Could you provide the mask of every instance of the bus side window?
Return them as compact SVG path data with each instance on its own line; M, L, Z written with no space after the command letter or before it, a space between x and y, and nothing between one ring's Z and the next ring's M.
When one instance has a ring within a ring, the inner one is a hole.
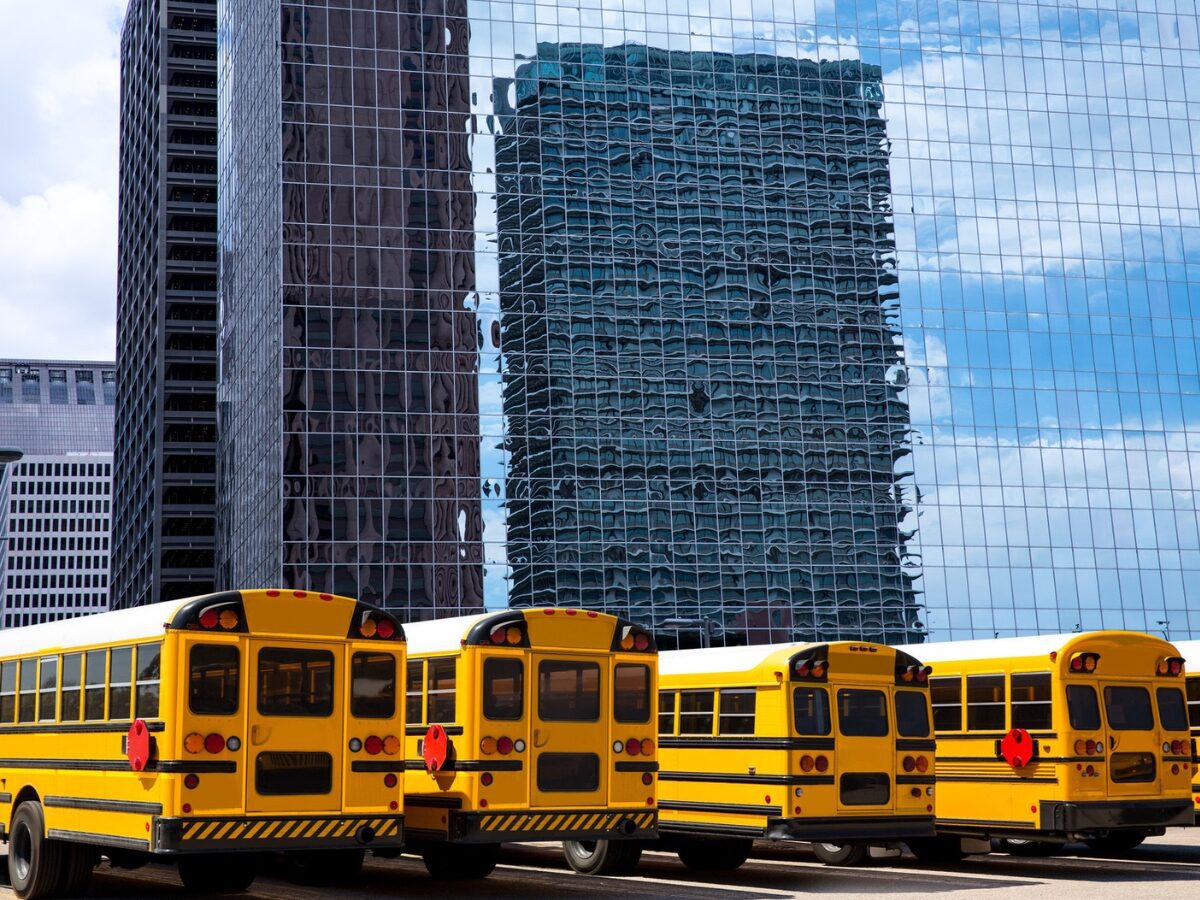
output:
M237 713L239 706L239 685L240 653L237 645L221 644L196 644L191 647L189 654L189 709L195 715L231 715Z
M109 708L108 718L112 720L131 719L132 647L112 648L110 653Z
M456 721L456 658L428 659L428 680L427 721L431 723L447 723Z
M56 706L58 682L58 656L43 657L40 662L39 696L38 703L38 722L53 722L57 716Z
M962 681L959 676L930 678L930 690L935 732L958 732L963 730L962 711Z
M681 735L702 735L709 736L713 735L714 719L714 692L709 689L699 691L681 691L680 696L680 707L679 726Z
M516 658L491 657L484 660L483 671L483 716L491 720L520 720L523 715L523 675L524 669L523 660Z
M675 721L676 693L669 691L660 691L658 699L659 718L658 731L660 735L670 735L675 734Z
M1189 721L1192 728L1200 728L1200 677L1189 677L1186 682ZM0 720L9 721L3 717L2 710L0 708Z
M15 720L16 706L17 661L8 661L0 664L0 723L11 724Z
M1011 675L1012 727L1030 730L1043 730L1052 728L1051 677L1049 673L1034 673Z
M753 735L755 731L756 690L730 690L719 691L719 704L718 733L732 735Z
M351 716L362 718L388 719L394 717L396 706L396 661L394 655L384 652L356 652L352 658Z
M62 659L61 700L61 720L65 722L77 722L81 719L82 705L82 654L78 653L65 654Z
M1005 679L1003 675L967 676L967 731L1002 731L1005 727L1006 701L1005 696Z
M20 664L20 678L18 704L18 721L22 723L34 722L36 718L37 680L37 659L21 659Z
M803 735L816 735L825 736L831 734L831 720L827 690L822 687L812 687L796 686L793 691L794 725L796 733Z
M643 664L619 664L615 666L614 681L614 717L617 722L626 723L647 723L650 719L650 667Z
M107 655L107 650L97 650L87 652L85 667L84 716L86 720L104 720L105 706Z
M1075 730L1091 731L1100 729L1101 724L1098 700L1095 689L1089 685L1067 685L1067 699L1070 727Z
M423 710L423 660L412 660L407 663L406 694L406 725L423 723L425 720L422 714Z
M143 719L150 719L159 717L161 643L139 645L136 649L136 688L135 709L137 717Z

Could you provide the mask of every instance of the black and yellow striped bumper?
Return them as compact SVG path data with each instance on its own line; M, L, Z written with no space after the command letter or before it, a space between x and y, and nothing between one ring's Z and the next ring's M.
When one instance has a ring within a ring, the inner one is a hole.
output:
M657 837L658 815L655 809L593 811L568 810L473 812L451 812L449 825L449 839L471 843L481 843L558 840L623 839L651 839Z
M153 828L153 853L184 853L238 850L257 850L268 851L313 848L327 849L350 848L399 848L404 842L403 816L381 816L321 817L309 816L285 817L155 818Z

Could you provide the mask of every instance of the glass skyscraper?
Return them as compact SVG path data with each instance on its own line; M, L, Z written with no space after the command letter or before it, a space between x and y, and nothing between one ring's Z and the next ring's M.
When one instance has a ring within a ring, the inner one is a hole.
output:
M1200 35L1194 3L786 0L559 0L553 3L221 0L222 576L358 592L420 617L488 605L559 602L611 609L690 641L701 626L726 643L811 637L960 638L1110 626L1200 635L1200 530L1193 477L1200 478L1200 379L1193 328L1200 316Z

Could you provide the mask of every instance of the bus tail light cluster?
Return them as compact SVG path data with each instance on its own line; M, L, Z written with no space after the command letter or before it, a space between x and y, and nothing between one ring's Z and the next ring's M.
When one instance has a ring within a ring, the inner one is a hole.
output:
M657 648L650 633L635 625L624 623L619 623L614 638L614 645L612 649L627 652L656 652Z
M819 680L827 677L829 664L827 660L821 659L817 660L804 659L796 661L793 671L796 678L810 678Z
M640 739L631 737L624 741L618 739L613 742L612 749L615 754L620 754L623 752L631 756L652 756L655 750L655 742L650 738L644 738Z
M235 736L225 737L217 733L211 733L206 736L194 732L186 736L184 743L184 748L188 753L195 754L206 752L213 754L217 754L227 749L235 752L241 748L241 740Z
M902 766L905 772L909 773L916 771L923 774L929 770L929 761L927 757L918 755L914 757L906 755L902 761Z
M1089 652L1080 652L1072 655L1069 665L1071 673L1081 673L1092 674L1097 670L1100 658L1100 654Z
M369 735L365 740L357 737L351 738L348 743L348 749L354 753L364 751L369 755L378 755L382 753L389 756L393 756L399 753L401 746L400 740L395 735L389 735L382 737L375 735Z
M1160 676L1177 677L1183 674L1185 660L1180 657L1165 657L1159 659L1156 665L1156 674Z
M1182 740L1173 740L1171 741L1164 741L1162 747L1164 754L1183 756L1190 754L1190 749L1189 742Z
M243 633L247 631L242 603L238 600L215 603L195 609L194 616L184 627L190 630L201 630L213 632Z
M1074 745L1075 756L1090 756L1103 754L1103 744L1092 739L1078 739Z
M346 637L351 640L361 639L391 641L405 641L405 636L402 627L396 619L388 613L370 605L360 602L356 605ZM321 595L323 599L328 595Z
M900 675L900 680L904 683L913 683L926 684L932 671L932 667L919 665L908 665Z
M512 623L499 625L490 631L489 640L493 645L514 647L523 646L529 646L525 629L523 624Z
M815 771L819 773L823 773L827 771L829 767L829 759L824 755L817 755L815 758L807 754L801 756L800 767L803 772L808 772Z
M506 736L498 738L487 736L480 741L480 750L482 754L507 756L514 752L521 753L526 749L526 742L519 738L514 740Z

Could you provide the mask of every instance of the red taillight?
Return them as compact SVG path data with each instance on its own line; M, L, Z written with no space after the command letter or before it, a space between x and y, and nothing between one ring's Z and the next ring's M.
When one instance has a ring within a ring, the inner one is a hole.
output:
M199 786L200 780L199 776L193 773L192 773L186 775L183 782L185 787L190 790L194 789Z
M818 755L815 760L815 767L817 772L824 772L828 770L829 762L827 758L822 755Z
M392 621L387 619L380 619L377 628L377 636L383 639L391 639L395 633L395 627Z
M501 755L509 755L513 749L513 741L507 737L502 737L497 740L497 752Z
M199 621L200 625L206 629L212 629L218 626L220 620L219 613L214 609L206 609L200 616Z
M795 672L798 677L808 677L810 670L810 666L808 662L804 661L796 666Z
M225 740L222 735L215 733L211 733L205 737L204 744L205 750L211 754L221 753L225 748Z
M902 765L905 772L913 772L916 767L916 763L912 756L905 756L902 761Z
M1170 659L1169 668L1171 675L1179 675L1182 671L1182 661L1176 658L1171 660Z
M490 772L486 772L481 775L480 781L482 785L486 787L491 785L494 780L494 776Z
M503 645L506 641L506 627L502 625L493 629L490 634L490 638L493 644L498 645Z
M1072 671L1079 672L1083 670L1083 658L1078 656L1071 660L1070 666Z
M1175 755L1182 755L1184 752L1184 742L1179 740L1173 740L1171 743L1171 752Z
M642 774L642 783L647 786L651 785L653 782L653 775L648 772Z
M190 814L192 811L192 806L185 802L182 806L182 812L185 814Z
M641 742L636 738L629 738L626 742L625 747L626 753L631 756L638 756L641 752Z
M369 755L379 755L383 750L383 740L379 737L375 735L371 735L366 738L364 742L364 748Z
M398 780L396 775L392 773L385 774L384 783L386 788L394 788L398 785Z
M649 646L649 638L647 634L638 632L634 639L634 648L639 651L645 651Z
M924 773L928 771L929 765L928 759L922 756L918 756L916 759L916 768L919 773Z
M800 759L800 766L803 772L810 772L814 767L815 763L812 757L806 754Z
M1086 741L1085 748L1087 755L1094 755L1097 751L1097 746L1096 741L1090 739Z

